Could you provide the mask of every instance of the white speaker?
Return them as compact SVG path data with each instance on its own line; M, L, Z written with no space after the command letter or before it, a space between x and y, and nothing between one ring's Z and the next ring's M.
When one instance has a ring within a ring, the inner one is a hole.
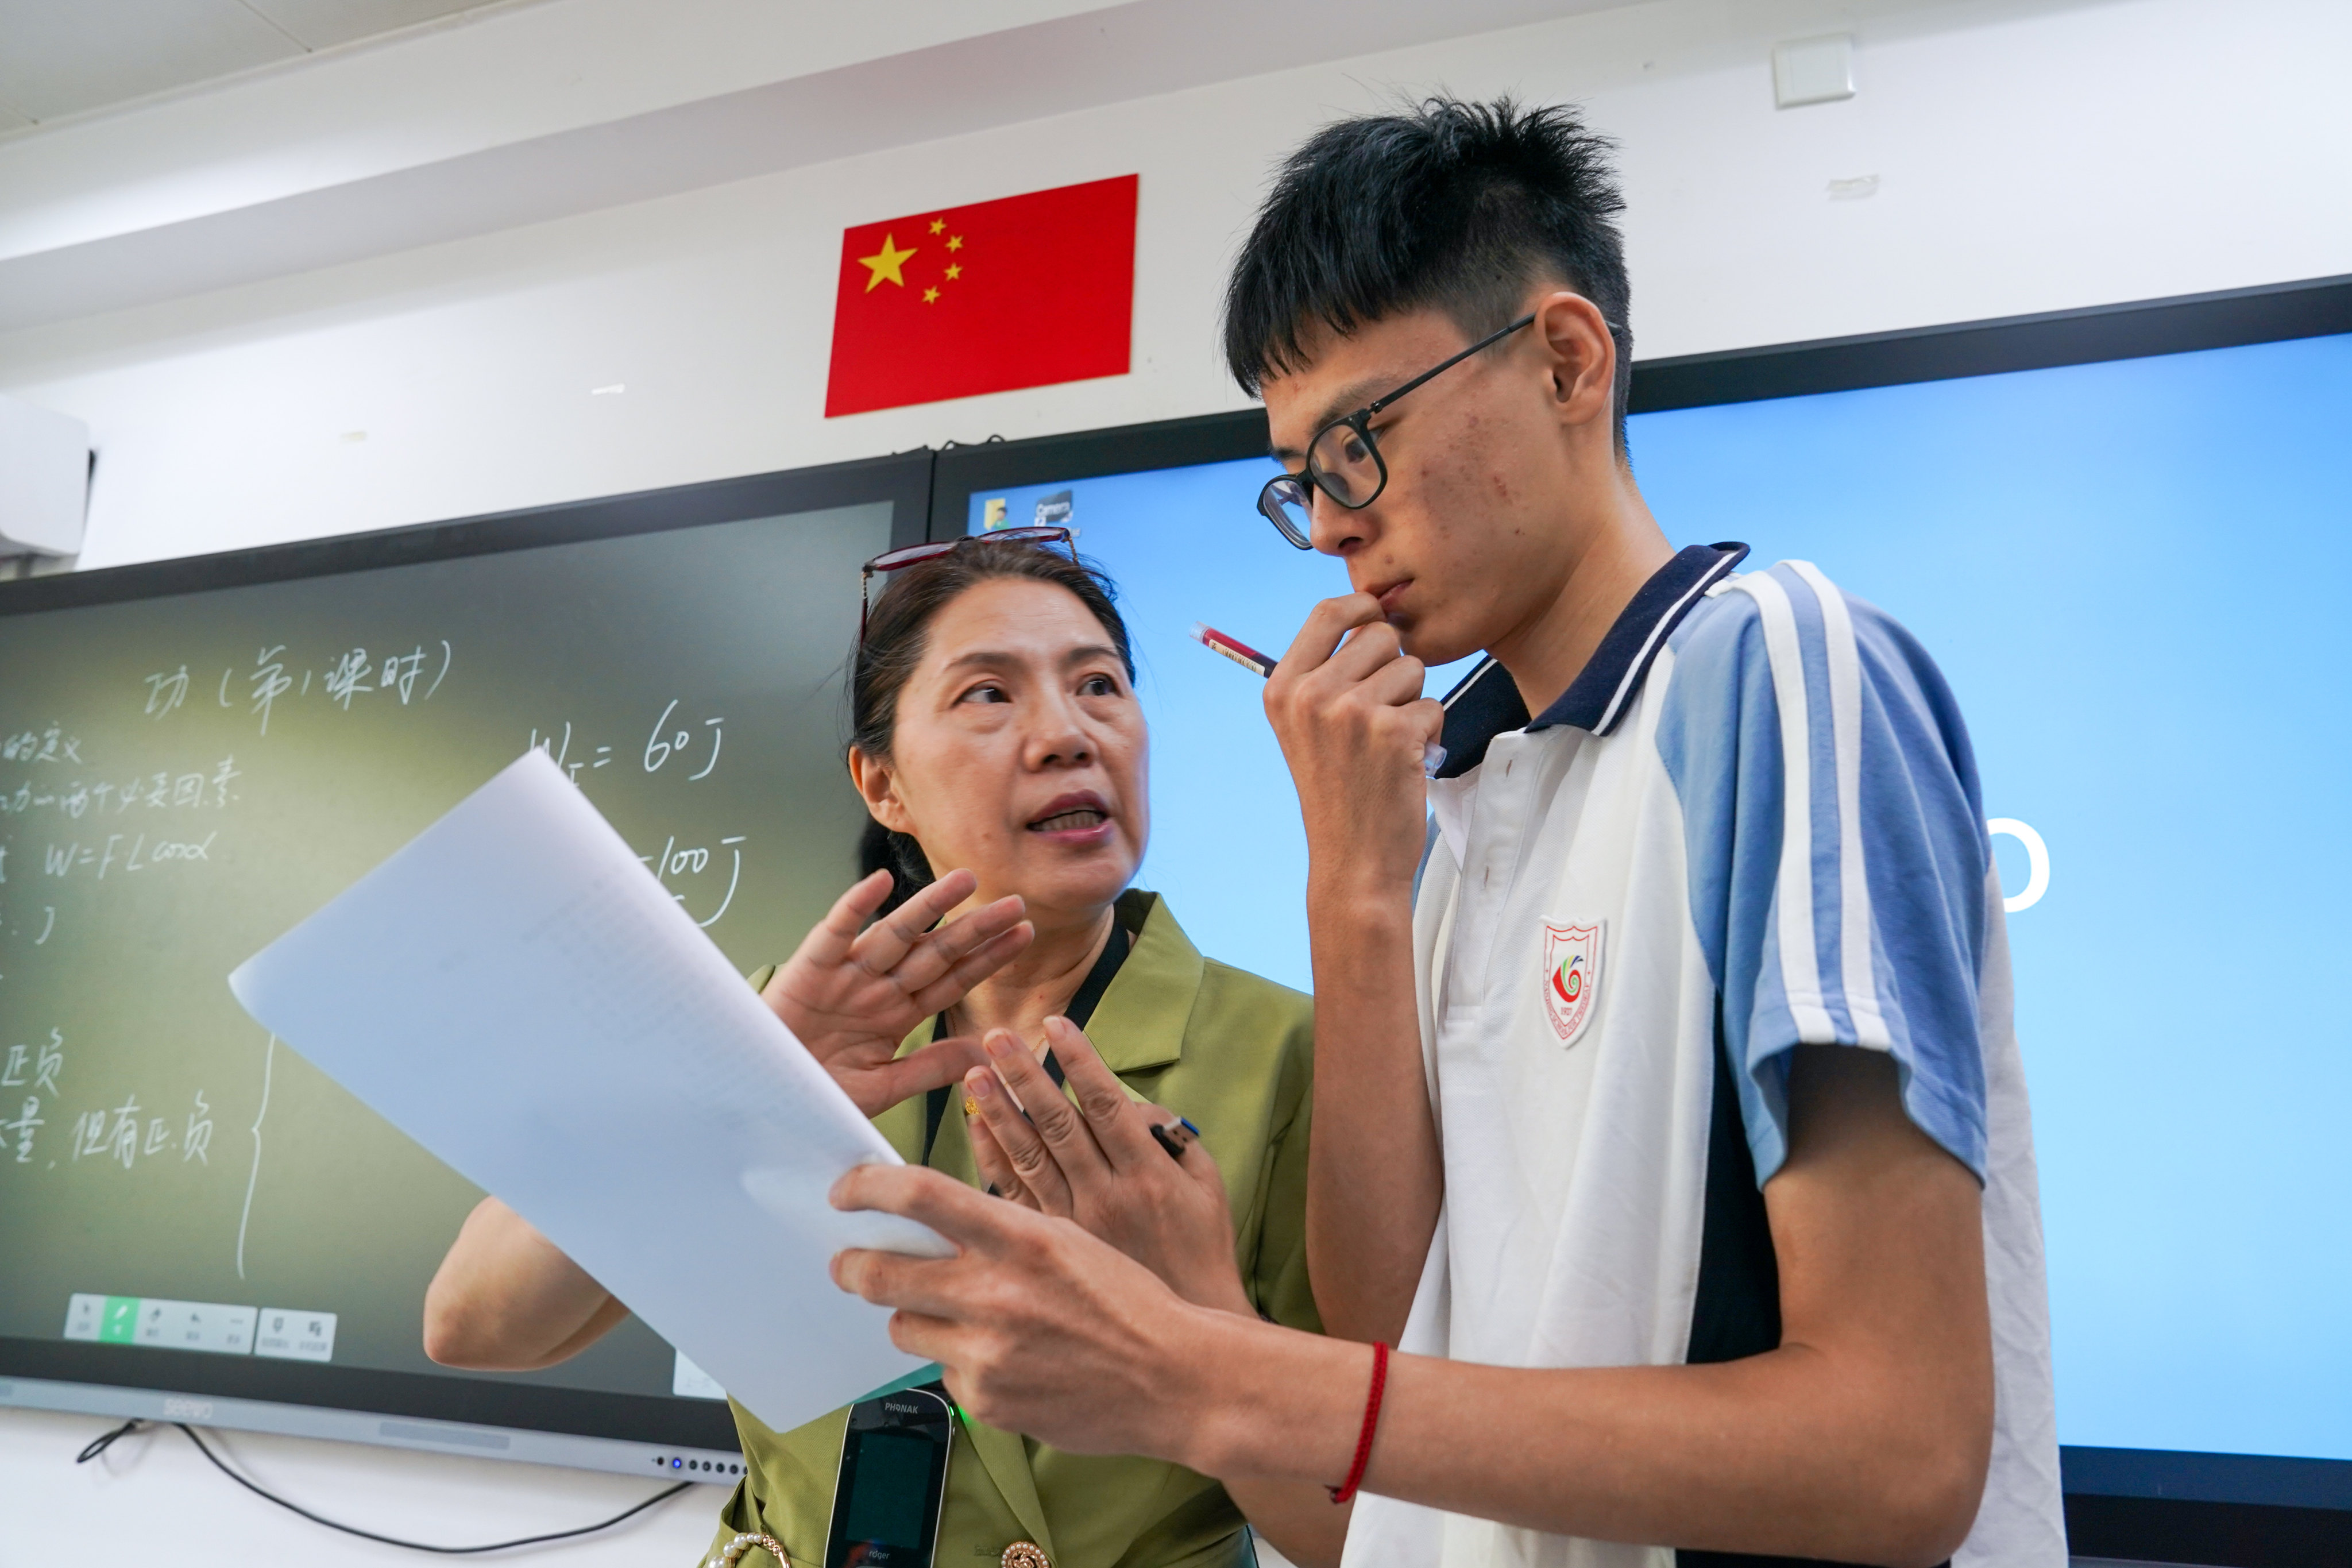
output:
M83 421L0 395L0 553L78 554L84 537L90 448L89 426Z

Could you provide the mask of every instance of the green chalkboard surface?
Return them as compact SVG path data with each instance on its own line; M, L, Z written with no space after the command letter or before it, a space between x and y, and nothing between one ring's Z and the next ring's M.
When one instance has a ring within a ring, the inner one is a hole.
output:
M258 580L39 608L0 596L0 1371L58 1373L26 1347L49 1347L72 1374L139 1384L167 1359L224 1391L284 1394L298 1366L334 1402L363 1407L391 1384L335 1395L332 1370L673 1399L680 1373L670 1349L634 1320L577 1360L542 1373L484 1379L436 1367L420 1350L420 1306L427 1280L478 1193L255 1025L229 996L228 972L399 847L530 746L545 747L734 962L747 969L785 954L849 879L862 810L842 768L842 668L856 629L859 563L908 533L904 485L892 470L844 504L677 525L677 512L645 497L622 520L573 530L561 512L455 531L355 558L423 556L306 574L266 552L226 576ZM449 1408L478 1420L491 1408L470 1397ZM738 485L732 511L762 500Z

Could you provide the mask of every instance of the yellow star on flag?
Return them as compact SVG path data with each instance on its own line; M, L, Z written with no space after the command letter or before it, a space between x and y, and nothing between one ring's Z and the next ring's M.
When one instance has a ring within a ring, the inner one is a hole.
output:
M947 240L947 248L952 251L958 251L962 247L963 242L961 236L953 236Z
M944 276L950 281L960 278L961 269L960 264L951 264L946 268Z
M870 274L866 289L869 292L882 281L887 280L903 288L905 284L901 269L906 260L917 253L915 247L901 250L896 248L894 236L886 232L884 245L877 255L857 258L859 263L869 268Z
M925 289L922 297L924 302L928 303L936 302L940 297L940 289L934 287Z
M946 226L943 219L935 219L929 224L929 232L934 235L941 234Z

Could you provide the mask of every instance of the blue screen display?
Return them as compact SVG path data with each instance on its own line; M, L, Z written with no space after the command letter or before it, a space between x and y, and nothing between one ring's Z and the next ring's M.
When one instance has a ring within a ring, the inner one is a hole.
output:
M2050 1267L2060 1434L2071 1445L2352 1458L2352 1338L2340 1328L2352 1281L2352 1027L2336 993L2352 966L2352 826L2338 804L2352 759L2352 623L2331 564L2352 539L2352 337L2335 337L1636 416L1630 437L1638 479L1674 543L1746 540L1755 565L1801 558L1908 625L1937 658L1969 716L2009 901L2020 1032L2033 1100ZM1285 545L1252 505L1272 463L1252 460L1030 487L972 498L975 531L995 500L1016 525L1067 501L1082 550L1115 574L1138 639L1141 694L1153 729L1154 829L1141 882L1163 892L1204 952L1305 987L1304 841L1287 774L1263 718L1256 679L1189 640L1198 620L1277 654L1314 599L1345 590L1339 563Z
M1075 528L1080 552L1111 574L1134 645L1139 693L1151 733L1151 832L1138 885L1159 890L1202 952L1303 990L1311 989L1304 902L1307 855L1296 794L1262 708L1263 680L1194 640L1190 628L1202 622L1277 658L1316 601L1349 592L1345 571L1338 560L1289 547L1254 507L1259 489L1280 468L1269 458L1140 472L975 494L971 503L971 531L984 531L992 503L1003 503L1002 526L1025 526L1042 520ZM1475 659L1433 672L1428 689L1442 693L1476 664Z

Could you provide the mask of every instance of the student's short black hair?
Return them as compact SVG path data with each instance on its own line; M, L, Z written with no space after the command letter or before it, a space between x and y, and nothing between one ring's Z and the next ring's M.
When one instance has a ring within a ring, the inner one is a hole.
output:
M1522 106L1508 98L1472 103L1439 96L1405 111L1350 119L1322 129L1287 159L1234 266L1224 300L1224 348L1230 371L1245 392L1257 395L1265 380L1302 367L1301 335L1317 321L1341 334L1395 313L1434 307L1475 339L1507 324L1532 286L1554 279L1591 300L1611 324L1617 352L1615 434L1622 453L1631 362L1630 289L1616 217L1624 205L1609 157L1614 143L1588 129L1573 108Z

